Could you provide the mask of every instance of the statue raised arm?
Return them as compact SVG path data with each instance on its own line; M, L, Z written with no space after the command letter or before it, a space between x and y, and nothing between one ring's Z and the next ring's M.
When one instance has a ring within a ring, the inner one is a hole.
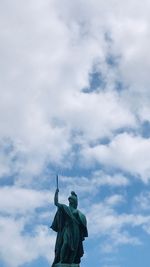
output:
M54 197L54 203L57 207L58 205L59 207L58 198L59 189L56 189Z

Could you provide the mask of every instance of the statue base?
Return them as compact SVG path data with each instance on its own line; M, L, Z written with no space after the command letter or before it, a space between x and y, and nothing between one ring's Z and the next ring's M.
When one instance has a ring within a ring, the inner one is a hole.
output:
M58 263L53 265L55 266L53 267L80 267L79 264L69 264L65 263L67 264L63 263Z

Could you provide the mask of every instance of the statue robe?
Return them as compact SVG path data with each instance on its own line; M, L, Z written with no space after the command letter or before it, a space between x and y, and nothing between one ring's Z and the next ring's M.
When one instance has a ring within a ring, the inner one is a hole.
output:
M52 264L58 263L60 260L60 255L63 242L66 242L68 247L67 252L64 259L63 258L63 263L74 263L78 264L80 263L80 259L83 255L84 254L82 241L88 236L86 217L78 210L74 210L73 212L70 207L63 204L59 204L59 206L51 226L52 229L57 232L57 237L55 247L55 256L54 263Z

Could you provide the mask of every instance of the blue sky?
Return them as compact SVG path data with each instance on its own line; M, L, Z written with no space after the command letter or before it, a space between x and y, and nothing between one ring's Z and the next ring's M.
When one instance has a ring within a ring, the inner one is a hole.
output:
M141 1L91 0L50 0L10 1L0 1L0 106L0 267L49 267L54 256L55 233L49 228L56 210L53 203L53 199L56 185L56 174L59 173L60 202L67 204L68 196L73 189L77 194L79 199L79 209L86 214L88 222L89 236L84 242L85 254L82 260L81 266L86 267L96 266L107 267L149 267L150 228L150 89L149 70L150 66L149 51L150 42L149 15L150 3L146 0Z

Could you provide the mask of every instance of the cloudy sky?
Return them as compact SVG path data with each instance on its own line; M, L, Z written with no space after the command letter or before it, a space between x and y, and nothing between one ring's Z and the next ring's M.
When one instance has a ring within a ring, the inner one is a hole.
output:
M53 203L53 198L56 186L55 175L59 173L60 202L67 204L67 198L72 189L78 194L79 202L79 209L86 214L88 222L89 238L84 242L85 254L82 260L82 267L149 267L150 229L150 76L150 58L149 54L150 40L150 1L130 0L123 1L115 0L0 0L0 182L0 267L49 267L54 256L55 233L49 228L56 210Z

